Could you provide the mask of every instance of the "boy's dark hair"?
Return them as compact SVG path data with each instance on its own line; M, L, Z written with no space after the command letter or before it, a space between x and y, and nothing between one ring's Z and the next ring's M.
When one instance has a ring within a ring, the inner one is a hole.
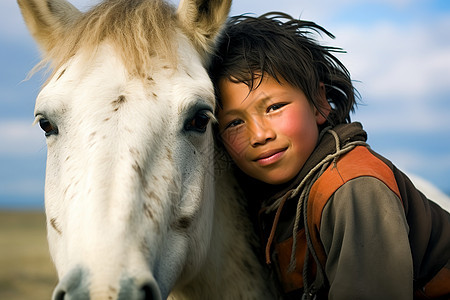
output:
M283 79L291 85L302 90L308 99L318 110L322 111L320 101L320 82L324 83L327 99L332 108L328 118L329 123L333 125L350 122L350 112L354 111L356 91L352 84L349 72L331 52L345 52L340 48L321 46L312 35L324 33L329 37L334 38L332 34L320 26L312 22L295 19L285 13L271 12L258 17L253 17L246 15L231 17L228 21L210 65L209 72L215 88L219 106L221 105L218 84L220 79L225 78L236 83L246 83L249 87L249 91L256 89L261 82L262 77L267 74L279 81Z

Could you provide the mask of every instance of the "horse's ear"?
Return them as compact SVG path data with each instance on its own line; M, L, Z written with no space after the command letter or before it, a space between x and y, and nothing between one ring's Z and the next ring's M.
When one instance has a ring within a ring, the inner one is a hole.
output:
M26 24L33 37L39 45L42 51L49 52L56 44L59 38L63 38L63 33L69 29L71 25L82 13L71 4L65 0L17 0L19 6Z
M181 25L185 32L191 39L199 52L205 55L212 51L216 39L219 35L220 31L226 20L231 7L231 0L181 0L177 12Z

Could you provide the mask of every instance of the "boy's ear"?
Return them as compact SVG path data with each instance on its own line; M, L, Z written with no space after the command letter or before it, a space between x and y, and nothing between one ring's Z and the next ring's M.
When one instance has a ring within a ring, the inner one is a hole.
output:
M331 110L331 106L328 102L326 97L326 93L325 86L323 82L320 82L319 87L320 93L319 91L318 107L316 107L315 111L316 121L318 125L321 125L325 123Z

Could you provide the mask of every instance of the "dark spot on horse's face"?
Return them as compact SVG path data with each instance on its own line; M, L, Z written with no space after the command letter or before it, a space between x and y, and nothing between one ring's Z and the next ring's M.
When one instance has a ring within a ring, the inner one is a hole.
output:
M65 190L64 188L63 196L66 197L68 190L70 186L71 185L67 186L66 186Z
M146 203L144 203L143 206L143 210L146 216L151 219L153 220L154 218L153 212L150 206Z
M108 287L110 292L115 293L117 293L117 289L115 287L111 286Z
M62 231L59 228L57 223L56 218L51 218L50 221L50 223L54 230L60 235L62 235Z
M117 112L121 105L126 102L126 97L124 95L120 95L117 99L111 102L112 106L114 110L114 112Z
M161 206L162 204L162 202L160 198L154 191L150 190L146 190L146 194L150 201L154 201L158 206Z
M59 75L56 80L57 81L61 78L64 73L65 73L66 69L64 69Z
M139 180L141 183L143 190L146 191L148 187L148 183L146 179L147 177L146 170L141 167L137 161L135 161L135 162L132 166L138 176Z
M131 147L130 149L129 147L129 152L135 157L139 157L140 155L140 151L133 147Z
M167 153L167 157L170 162L171 162L173 161L172 152L170 148L166 148Z
M149 220L153 221L154 227L157 233L158 232L159 234L160 230L160 225L159 220L155 217L155 213L151 204L147 202L144 202L143 207L143 211L145 215Z
M142 169L136 161L135 164L132 165L133 168L136 172L141 180L143 180L143 173Z
M192 217L184 216L183 216L179 218L172 224L172 228L177 231L185 231L190 228L191 224L192 226L193 219Z

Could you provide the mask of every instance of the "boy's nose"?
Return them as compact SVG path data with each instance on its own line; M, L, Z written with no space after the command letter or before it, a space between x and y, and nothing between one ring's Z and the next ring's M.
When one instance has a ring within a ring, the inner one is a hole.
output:
M252 126L250 126L250 144L254 147L265 144L269 141L274 139L276 136L275 132L271 126L263 121L259 121L257 122L253 122Z

